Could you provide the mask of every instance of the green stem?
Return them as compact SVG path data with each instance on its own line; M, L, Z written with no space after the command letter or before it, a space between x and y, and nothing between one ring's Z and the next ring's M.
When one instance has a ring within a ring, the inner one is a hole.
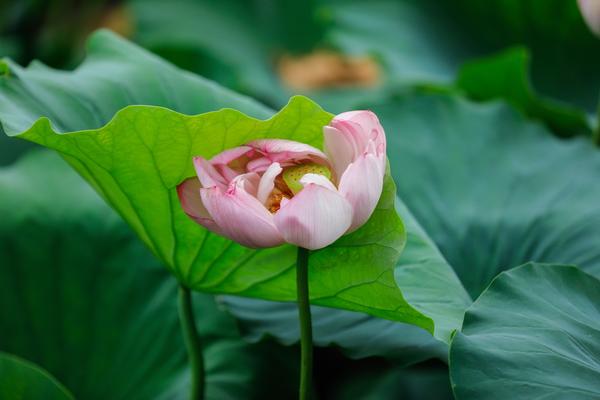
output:
M180 285L179 292L179 313L182 331L187 349L192 374L191 379L191 390L189 400L200 400L204 399L205 378L204 363L201 342L196 327L192 304L190 290Z
M309 296L308 275L308 268L309 250L299 247L297 255L297 299L299 314L301 349L301 363L299 397L300 400L306 400L310 399L312 388L312 366L313 362L312 339L312 326Z

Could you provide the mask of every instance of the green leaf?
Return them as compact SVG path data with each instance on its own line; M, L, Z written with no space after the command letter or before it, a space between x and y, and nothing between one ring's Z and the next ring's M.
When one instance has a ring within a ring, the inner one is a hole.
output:
M8 400L72 400L73 398L66 388L47 372L34 364L14 356L0 352L0 398Z
M258 138L281 137L283 131L287 139L295 140L321 147L323 126L333 117L308 99L296 97L286 108L269 120L260 121L230 109L193 116L186 116L163 108L131 106L120 111L110 123L103 128L57 135L51 128L47 119L41 119L19 136L59 151L119 212L149 247L182 282L196 290L217 293L230 293L281 301L295 301L295 250L290 246L255 251L245 248L203 229L185 215L177 199L176 186L185 179L194 175L191 159L193 154L209 158L222 151ZM424 328L432 329L431 321L413 310L405 301L394 283L393 268L404 242L403 226L393 207L395 187L388 175L380 203L369 222L353 234L344 236L330 247L311 253L311 294L316 304L367 312L384 318L413 321Z
M15 354L38 363L63 382L79 399L167 399L187 397L189 377L187 358L178 319L176 282L139 241L117 215L54 153L36 151L31 153L12 166L0 170L0 213L4 216L0 225L0 350ZM292 397L296 387L272 384L272 378L286 383L294 379L282 373L269 355L273 351L246 344L239 336L234 320L219 310L210 296L197 294L193 297L207 368L207 398L214 399L264 398L269 392L279 398Z
M246 110L257 108L256 104L242 100L214 85L180 71L106 32L101 32L91 40L89 58L72 74L39 67L29 70L15 69L21 76L10 84L27 90L0 90L0 97L24 105L13 113L0 106L0 120L13 122L13 135L20 129L27 130L23 135L60 149L63 154L126 219L150 248L184 281L200 290L290 301L295 299L293 264L295 251L289 247L258 251L251 251L204 231L182 213L175 192L175 186L193 173L191 154L213 155L225 148L259 137L285 135L320 147L322 139L322 127L332 117L309 100L298 97L278 115L267 121L257 121L231 109L189 117L158 107L128 107L119 112L109 124L99 129L58 135L53 133L54 118L63 120L62 131L78 130L84 125L93 127L101 122L87 114L79 115L69 112L56 116L51 110L63 110L62 103L86 102L77 90L83 87L97 87L107 78L82 72L111 68L116 71L109 91L121 89L120 80L125 86L147 71L164 70L169 72L170 86L183 89L192 82L198 82L197 97L207 99L206 91L220 95L212 98L215 107L226 104ZM394 267L405 234L393 206L395 189L388 177L380 204L369 224L327 249L313 253L311 260L311 292L315 304L348 309L417 325L436 333L441 340L449 341L450 326L437 330L432 320L407 304L394 281ZM140 98L139 102L156 99L181 111L182 104L173 97L150 96L165 77L157 81L148 80L146 85L129 86L129 91ZM35 100L28 94L38 92L48 95L49 112L27 106ZM109 111L116 105L111 96L95 96L93 108ZM443 294L458 297L451 304L469 302L459 286L444 290ZM458 282L446 263L445 272L436 274L443 281ZM422 260L440 256L436 249L426 250ZM462 310L449 316L455 329ZM423 261L420 271L430 274L428 263ZM38 115L50 115L50 120L43 118L28 126ZM48 91L46 84L50 79L56 90ZM71 85L79 76L78 85Z
M516 47L496 55L470 62L462 66L459 72L456 84L471 97L477 100L487 100L497 98L504 98L516 108L522 110L530 117L546 122L549 128L562 136L591 135L591 130L585 113L577 109L537 95L531 85L528 74L530 61L530 57L526 48Z
M388 153L399 195L457 273L461 281L472 297L476 298L500 271L531 261L569 263L576 264L592 275L600 276L600 209L598 205L600 190L597 180L600 175L600 161L597 150L590 141L580 138L561 140L551 135L540 125L526 121L523 116L501 103L477 104L452 96L437 95L414 95L374 107L388 133ZM416 307L414 300L408 296L401 279L397 279L407 301Z
M386 357L396 364L410 364L434 357L445 361L447 357L447 345L433 338L430 333L420 328L410 325L373 317L365 314L316 306L311 306L314 345L323 347L328 346L339 347L349 358L358 359L374 356ZM221 296L219 300L236 319L241 326L246 340L256 342L270 336L275 338L284 345L292 345L299 341L298 313L296 304L228 296Z
M475 399L479 400L494 399L600 399L600 281L572 266L535 264L531 263L505 272L498 276L466 313L462 332L457 333L452 342L450 357L451 377L455 394L459 400Z
M132 104L143 104L167 107L186 114L195 114L219 109L225 107L233 107L252 116L264 118L271 115L273 111L246 97L232 92L198 76L181 70L108 31L101 30L92 35L87 44L88 58L71 73L52 69L38 62L34 62L25 69L6 59L0 61L0 68L8 68L9 72L0 77L0 127L10 135L26 130L41 116L47 117L58 132L66 132L103 127L120 109Z
M593 112L597 108L600 83L600 41L588 29L582 19L575 1L551 0L492 0L484 2L477 0L458 0L452 2L375 0L370 2L356 1L331 1L325 8L333 20L327 34L327 42L350 54L372 54L380 59L386 71L385 84L451 83L461 64L468 60L487 55L517 45L524 45L532 51L532 85L544 95L564 101ZM498 78L501 83L505 77L495 75L490 72L485 81Z

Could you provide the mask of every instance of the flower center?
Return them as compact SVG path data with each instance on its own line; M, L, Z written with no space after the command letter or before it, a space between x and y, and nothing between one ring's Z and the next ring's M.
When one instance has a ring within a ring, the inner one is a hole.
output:
M322 175L331 180L331 171L326 166L314 163L307 163L284 168L282 173L277 176L274 181L274 188L268 198L266 204L267 209L272 213L276 212L280 209L281 204L284 199L288 200L301 191L304 186L299 182L303 176L310 173Z
M326 166L314 163L306 163L308 164L303 164L285 168L282 173L283 180L287 186L294 195L298 193L302 190L303 186L300 182L300 179L305 175L311 173L325 176L327 179L331 179L331 171Z

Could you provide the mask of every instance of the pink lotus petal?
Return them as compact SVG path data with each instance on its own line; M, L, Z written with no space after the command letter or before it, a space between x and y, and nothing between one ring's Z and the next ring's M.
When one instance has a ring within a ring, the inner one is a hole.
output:
M224 190L227 186L228 182L208 161L203 158L198 156L199 157L194 157L193 162L197 175L203 187L206 188L217 186Z
M317 184L333 191L337 191L337 190L333 183L326 177L320 174L308 173L303 176L299 181L303 186L305 186L311 183Z
M213 165L221 164L225 165L238 158L244 155L253 149L248 146L240 146L233 148L229 149L222 152L213 157L210 161Z
M303 143L281 139L261 139L248 143L248 146L250 146L261 153L266 157L272 161L299 160L310 159L312 155L313 158L325 160L328 159L323 152L312 146Z
M333 165L336 172L338 181L348 165L366 152L377 155L384 154L386 150L386 142L385 133L375 114L369 111L351 111L337 115L328 126L324 127L325 151ZM385 168L385 159L382 164Z
M204 206L201 199L200 193L201 185L197 177L187 179L179 185L177 187L177 191L180 202L185 213L199 224L211 231L220 234L220 230Z
M385 169L381 169L381 158L385 158L383 155L379 157L372 154L365 154L359 158L349 166L341 178L339 185L339 191L344 198L352 205L353 213L352 223L349 232L353 231L364 224L371 216L381 196L383 185L383 180Z
M322 248L334 242L346 232L352 222L352 208L349 202L342 197L338 192L315 183L308 183L298 194L284 204L275 215L274 221L279 231L283 236L286 242L312 250Z
M245 191L244 187L248 180L242 179L224 193L218 186L200 190L202 201L210 215L218 226L219 234L250 248L274 247L284 242L273 221L273 215L254 197Z
M272 163L264 173L260 180L258 188L256 198L265 205L274 187L274 181L277 176L283 171L279 163Z
M584 19L590 30L600 37L600 0L578 0L578 4L582 15Z
M272 160L266 157L259 157L248 162L247 166L246 167L248 171L255 172L264 172L273 162Z
M243 189L247 193L254 197L258 196L257 195L261 178L258 174L253 172L242 174L237 176L231 181L227 190L228 193L233 193L239 188Z
M356 147L352 138L337 129L330 126L324 126L324 145L325 151L329 159L332 164L336 179L338 181L348 166L358 155Z

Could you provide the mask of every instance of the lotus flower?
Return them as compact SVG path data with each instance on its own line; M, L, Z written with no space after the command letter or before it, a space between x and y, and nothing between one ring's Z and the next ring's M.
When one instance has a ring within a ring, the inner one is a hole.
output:
M287 242L311 250L325 247L344 235L357 229L369 219L381 195L386 165L386 140L384 131L375 114L369 111L352 111L339 114L324 129L324 152L307 144L283 139L261 139L224 151L209 160L199 157L192 159L198 176L188 179L178 186L178 193L184 212L199 224L211 231L251 248L273 247Z
M582 15L587 24L591 31L600 37L600 0L578 0L578 4Z

